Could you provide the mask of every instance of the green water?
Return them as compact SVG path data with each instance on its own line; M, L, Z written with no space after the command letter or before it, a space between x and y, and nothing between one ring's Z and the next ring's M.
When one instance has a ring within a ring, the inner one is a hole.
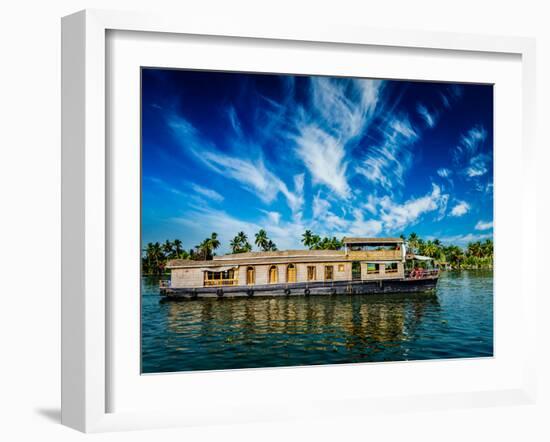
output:
M202 299L192 301L159 303L158 279L142 278L142 373L307 365L493 356L493 284L492 271L443 272L435 294L404 295L400 294L372 295L258 298L244 299Z

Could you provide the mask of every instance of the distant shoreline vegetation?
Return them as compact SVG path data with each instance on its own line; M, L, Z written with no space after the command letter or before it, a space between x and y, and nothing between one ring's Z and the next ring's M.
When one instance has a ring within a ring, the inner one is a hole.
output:
M443 268L455 270L482 269L493 269L493 239L471 242L464 248L454 245L443 245L439 239L429 240L422 239L416 233L412 233L407 237L399 235L405 242L408 251L417 254L431 257ZM213 232L210 236L191 249L184 249L182 241L178 239L171 241L148 243L142 251L142 274L151 276L165 274L167 261L171 259L210 260L216 255L215 251L221 246L217 233ZM321 237L306 229L300 241L311 250L342 250L343 242L335 237ZM253 247L244 231L239 233L229 242L231 253L243 253L252 251ZM260 251L278 251L276 244L268 236L266 230L262 229L255 234L254 243Z

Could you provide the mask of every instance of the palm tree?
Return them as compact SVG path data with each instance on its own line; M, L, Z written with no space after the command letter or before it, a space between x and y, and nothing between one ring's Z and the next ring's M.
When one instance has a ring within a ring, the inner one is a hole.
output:
M162 274L164 270L165 258L163 252L162 247L159 242L155 242L152 246L151 251L151 255L152 273L157 275Z
M276 251L277 249L276 245L275 244L272 240L268 238L267 233L264 229L262 229L257 233L255 235L255 244L263 251Z
M218 233L213 232L210 237L203 240L200 244L196 246L197 251L196 255L198 259L207 260L211 260L214 255L214 250L220 246L220 241L216 238L218 238Z
M482 251L484 256L492 259L493 255L493 251L494 247L492 239L487 239L482 245Z
M230 246L232 250L232 253L241 253L248 252L252 250L252 245L248 242L248 238L245 233L241 231L236 235L230 243Z
M328 237L323 237L322 240L319 236L315 235L313 237L313 244L309 249L320 250L339 250L343 247L343 243L335 237L330 238Z
M194 257L198 260L207 260L209 255L210 251L208 240L209 239L206 239L202 241L202 242L195 246L196 252Z
M453 267L457 267L459 268L464 258L464 255L462 249L455 245L451 245L445 248L445 253L446 257L449 262Z
M210 234L212 235L211 236L209 240L212 251L216 250L220 245L220 241L216 238L218 238L218 234L214 232Z
M321 239L314 244L314 248L318 250L322 250L327 249L328 245L328 237L327 239L326 237Z
M146 247L147 248L143 249L144 255L142 258L142 270L143 274L151 274L153 269L152 253L153 247L153 243L149 242Z
M173 258L174 256L174 252L173 245L171 241L167 239L163 245L162 246L162 250L166 258Z
M260 229L255 235L255 243L258 247L264 251L267 251L269 239L267 235L267 233L264 229Z
M343 247L343 243L335 237L332 237L329 241L329 245L331 250L339 250Z
M175 254L177 258L179 258L184 255L184 251L183 249L181 240L177 239L175 239L172 244L173 244L173 249Z
M318 235L316 234L312 236L312 241L311 239L312 245L311 243L310 249L318 249L320 248L319 244L321 243L321 237Z
M240 240L241 248L242 252L248 252L252 250L252 245L248 242L248 238L246 234L242 231L237 234L237 236Z
M467 249L468 255L478 258L481 258L483 255L483 249L480 241L475 241L477 242L470 243L468 244Z
M421 253L424 255L434 258L438 255L439 250L437 246L430 240L429 240L424 244L423 245Z
M235 236L230 242L230 247L233 254L240 253L240 242L238 236Z
M414 253L418 252L419 245L419 238L417 234L413 232L409 235L409 237L407 241L407 247Z
M306 230L302 236L302 240L301 241L305 246L310 248L314 245L313 240L313 235L311 231L312 230Z

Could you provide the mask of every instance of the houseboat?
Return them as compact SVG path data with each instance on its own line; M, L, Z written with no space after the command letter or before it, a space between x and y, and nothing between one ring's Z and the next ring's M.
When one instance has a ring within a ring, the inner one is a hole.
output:
M171 273L170 280L161 281L160 291L165 300L193 299L207 297L235 297L313 295L362 294L422 292L435 290L440 273L430 258L407 253L405 245L401 238L343 238L344 250L293 250L243 253L215 256L212 260L202 261L176 259L168 261L167 266Z

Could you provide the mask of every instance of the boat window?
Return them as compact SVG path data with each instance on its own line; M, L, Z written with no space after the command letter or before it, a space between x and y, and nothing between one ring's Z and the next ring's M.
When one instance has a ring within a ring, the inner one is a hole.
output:
M334 268L333 266L325 266L325 280L333 280L333 276Z
M393 263L386 263L385 266L385 273L397 273L398 271L398 266L396 262L391 262Z
M344 268L344 264L339 264L338 267L338 272L344 272L345 266Z
M401 243L385 243L381 244L372 243L368 244L359 244L349 245L349 251L376 251L389 250L393 251L397 250L401 250Z
M235 272L234 268L229 270L220 272L216 272L208 271L204 272L204 285L207 286L234 285L238 285L238 280L235 276Z
M310 281L316 280L316 266L307 266L307 280Z
M367 274L378 274L379 272L379 264L377 263L367 263Z
M272 283L277 283L278 279L278 274L277 267L275 266L271 266L269 270L269 282Z
M246 281L247 285L250 285L255 284L255 271L254 267L247 267L246 274Z
M296 268L294 264L290 264L287 266L286 275L286 281L289 283L295 283L296 281Z

